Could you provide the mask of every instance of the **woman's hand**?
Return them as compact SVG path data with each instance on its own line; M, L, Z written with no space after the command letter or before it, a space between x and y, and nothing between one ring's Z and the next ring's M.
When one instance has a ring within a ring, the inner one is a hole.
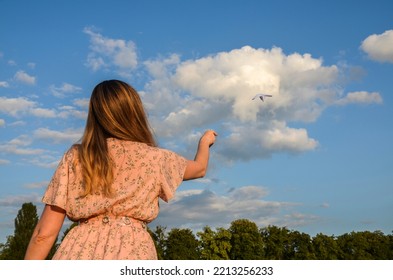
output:
M209 157L209 152L210 148L215 142L217 134L214 130L207 130L201 137L199 141L198 148L194 160L188 160L187 165L184 176L183 175L183 180L189 180L204 177L206 173L208 167Z
M206 144L210 147L211 146L215 143L216 139L216 135L217 137L218 135L214 130L210 129L205 132L200 139L200 143L202 144Z

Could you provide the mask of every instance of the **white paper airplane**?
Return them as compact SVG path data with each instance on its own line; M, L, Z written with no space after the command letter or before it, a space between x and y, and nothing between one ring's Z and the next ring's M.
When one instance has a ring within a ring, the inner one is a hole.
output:
M257 98L260 98L263 102L264 100L264 98L267 97L272 97L272 95L266 94L259 94L255 95L252 99L253 100Z

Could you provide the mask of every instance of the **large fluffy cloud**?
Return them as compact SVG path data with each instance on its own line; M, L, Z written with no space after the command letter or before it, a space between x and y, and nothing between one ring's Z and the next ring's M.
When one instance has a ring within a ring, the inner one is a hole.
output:
M240 159L245 160L267 157L276 152L298 153L315 149L318 145L318 141L312 138L305 128L298 128L299 124L316 121L326 107L339 104L344 105L350 103L382 103L379 93L354 92L347 95L343 94L341 87L337 86L341 80L339 67L335 65L325 66L322 59L313 58L310 54L301 54L295 53L287 55L279 48L265 49L256 49L249 46L227 52L223 52L192 60L181 61L178 56L150 61L146 65L152 76L152 80L148 83L143 92L143 98L150 112L150 116L157 135L164 138L174 138L178 141L195 141L195 137L187 137L204 128L214 128L219 131L221 144L216 148L219 154L228 160ZM263 102L251 99L258 93L268 93L274 96ZM291 123L297 122L297 127L291 127Z
M361 45L361 49L368 54L371 59L382 62L388 62L393 63L393 30L388 30L381 34L374 34L369 36L363 41Z
M257 121L259 116L266 111L286 113L283 117L287 120L295 120L308 121L313 120L318 116L313 107L309 107L310 103L314 102L324 97L321 91L335 81L338 72L336 66L324 67L321 60L312 58L309 54L301 55L296 53L286 56L279 47L270 50L256 49L247 46L242 48L222 53L193 61L186 61L179 66L173 78L177 85L182 89L191 93L196 96L215 101L220 101L231 108L231 115L241 121ZM257 102L250 102L251 98L259 92L271 94L275 97L263 106ZM305 107L310 109L304 111ZM307 104L307 107L302 104Z

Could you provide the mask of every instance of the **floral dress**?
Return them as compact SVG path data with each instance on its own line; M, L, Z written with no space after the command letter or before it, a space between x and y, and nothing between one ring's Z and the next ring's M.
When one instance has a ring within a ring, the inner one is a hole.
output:
M155 219L159 212L159 199L167 201L173 197L177 188L182 182L187 163L186 159L171 151L155 147L151 147L146 144L109 138L107 141L109 153L114 161L114 180L112 187L114 194L111 198L100 194L81 196L83 189L81 169L78 159L77 150L75 146L71 148L65 153L56 170L42 200L45 204L54 205L65 210L68 218L73 221L79 221L79 225L71 229L60 245L52 259L157 259L157 253L152 239L145 225Z

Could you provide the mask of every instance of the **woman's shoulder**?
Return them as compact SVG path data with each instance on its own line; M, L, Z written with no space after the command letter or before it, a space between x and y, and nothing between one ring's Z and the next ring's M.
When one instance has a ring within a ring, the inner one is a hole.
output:
M73 144L66 152L66 154L74 155L78 153L81 146L80 144Z
M64 154L63 158L68 161L74 162L77 158L78 160L79 150L80 148L80 144L73 144Z
M165 148L157 146L152 146L145 143L132 141L116 139L112 138L108 140L112 147L121 147L128 151L132 150L139 151L139 152L144 151L148 153L157 154L167 154L176 153L166 148Z

